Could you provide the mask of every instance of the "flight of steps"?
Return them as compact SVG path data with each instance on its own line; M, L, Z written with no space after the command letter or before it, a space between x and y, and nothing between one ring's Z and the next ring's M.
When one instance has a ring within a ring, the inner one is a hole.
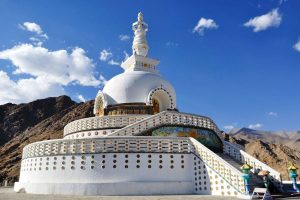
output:
M255 187L261 188L264 187L263 181L262 178L252 173L250 175L250 180L251 192L253 191ZM239 168L245 163L242 163L223 153L217 153L218 155L231 165L240 171L243 171Z

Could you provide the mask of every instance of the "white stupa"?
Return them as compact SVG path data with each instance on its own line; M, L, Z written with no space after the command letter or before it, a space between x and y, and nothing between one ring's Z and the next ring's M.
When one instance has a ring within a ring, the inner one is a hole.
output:
M282 189L280 173L246 153L241 147L232 144L223 140L221 132L216 125L210 118L193 114L178 112L176 105L176 94L172 85L162 77L157 69L159 61L147 57L149 48L146 38L148 26L143 20L143 14L139 13L137 22L133 23L134 38L132 47L133 53L122 65L125 71L108 81L103 90L98 92L95 100L94 111L95 117L81 119L71 122L64 127L64 139L43 141L30 144L24 147L19 182L15 183L14 189L16 192L23 191L28 193L45 194L92 195L147 195L170 194L184 194L238 196L248 196L242 172L239 167L246 162L253 167L250 182L251 186L258 184L263 180L257 178L256 173L261 169L270 171L271 181L277 189Z

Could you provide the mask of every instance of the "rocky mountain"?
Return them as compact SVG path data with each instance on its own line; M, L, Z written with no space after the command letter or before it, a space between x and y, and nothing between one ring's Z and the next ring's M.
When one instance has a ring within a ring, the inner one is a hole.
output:
M261 139L254 139L252 138L248 140L247 139L235 138L234 136L228 135L230 136L224 137L228 140L233 143L235 143L241 145L245 147L245 151L259 160L270 166L274 169L280 172L282 175L283 180L289 180L289 177L287 168L290 164L291 162L295 164L295 165L299 167L300 165L300 151L298 151L294 149L289 147L289 146L278 143L270 143ZM247 138L245 134L244 136Z
M300 131L269 131L255 130L247 128L242 128L240 129L234 129L229 132L230 135L238 139L243 139L249 142L252 141L260 140L267 143L272 143L284 145L289 147L298 151L300 151Z
M43 140L62 138L63 134L63 129L66 124L74 120L92 116L93 108L93 100L85 103L76 103L66 96L61 96L59 97L52 97L35 101L25 104L16 105L14 104L6 104L0 106L0 164L0 183L7 178L13 182L13 180L17 179L19 175L21 156L23 147L30 143Z
M25 104L10 104L0 105L0 183L5 179L9 179L11 183L18 179L22 152L23 147L28 144L38 141L62 138L63 134L63 129L66 124L77 119L93 116L93 101L82 103L76 103L66 96L52 97L35 101ZM245 146L246 151L282 173L284 179L288 179L287 170L288 161L291 161L300 167L300 153L294 149L299 149L299 132L278 132L258 131L244 128L231 132L227 138L232 142Z

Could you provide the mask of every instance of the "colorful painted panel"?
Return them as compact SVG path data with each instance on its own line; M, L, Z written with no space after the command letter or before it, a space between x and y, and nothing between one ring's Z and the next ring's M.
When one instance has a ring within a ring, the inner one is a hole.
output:
M160 136L181 137L192 137L194 138L210 149L215 152L221 152L223 151L223 147L221 139L213 131L200 128L196 128L175 126L167 126L165 127L161 127L156 129L152 131L152 136Z

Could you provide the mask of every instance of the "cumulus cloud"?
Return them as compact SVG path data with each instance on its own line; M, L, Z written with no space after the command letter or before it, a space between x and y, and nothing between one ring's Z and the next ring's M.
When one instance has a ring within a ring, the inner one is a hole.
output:
M193 32L194 33L196 32L200 34L201 35L203 35L205 30L213 29L217 29L218 27L218 26L214 20L212 19L200 18L196 26L194 27Z
M79 94L77 94L77 97L80 102L86 102L86 100L83 95Z
M21 44L13 47L13 48L0 51L0 59L10 60L15 67L16 67L15 74L27 74L31 75L35 77L41 77L46 79L54 83L58 83L63 85L67 85L71 83L74 83L85 86L98 86L101 82L95 78L93 73L94 67L92 60L85 55L85 51L81 48L75 47L70 53L65 50L50 51L44 47L34 46L30 44Z
M278 116L278 113L274 112L271 111L271 112L266 113L269 115L267 116L276 117Z
M100 56L99 59L104 62L107 61L107 64L111 65L120 66L122 62L123 62L129 58L129 54L125 51L123 51L124 56L124 60L120 61L120 59L115 59L112 52L108 50L105 50L105 49L100 52ZM119 57L118 55L117 57Z
M110 50L103 49L100 53L100 55L99 59L102 61L106 61L113 56L112 52L108 51Z
M11 80L5 71L0 71L0 104L9 103L7 102L18 103L22 103L31 101L36 99L45 98L51 96L58 96L66 93L63 88L60 84L56 83L52 83L45 79L41 77L24 79L21 79L17 81Z
M119 34L119 39L122 41L127 41L131 38L130 37L129 35L125 35L121 34L120 36Z
M107 82L107 79L101 74L100 73L99 79L102 85L105 86Z
M48 39L48 37L46 33L45 34L41 27L41 26L36 23L32 22L24 22L23 24L19 24L19 28L22 28L20 29L25 30L37 34L34 36L29 38L32 42L34 45L38 46L42 46L43 42Z
M25 103L40 98L65 94L65 86L73 85L90 86L98 87L105 84L107 82L102 74L98 80L94 77L99 74L95 70L95 65L92 59L87 56L85 50L79 47L75 47L68 51L64 49L56 50L50 50L42 46L43 42L48 38L47 34L42 30L41 26L33 22L24 22L23 24L18 26L22 29L37 34L29 39L33 44L21 43L10 48L0 51L0 59L10 61L15 70L11 73L16 77L11 78L7 72L0 70L0 104L9 102L14 103ZM19 74L24 74L26 78L20 77Z
M300 38L298 41L293 47L296 51L300 52Z
M46 48L39 46L34 46L31 44L20 44L8 49L0 51L0 59L9 60L15 68L13 74L17 75L22 74L28 75L30 78L14 80L11 79L6 72L1 71L0 84L0 102L1 104L9 102L15 103L28 102L40 98L65 94L64 87L70 85L92 86L96 87L101 85L105 79L103 77L99 81L95 77L96 73L95 70L95 66L92 59L86 56L86 53L84 49L77 47L73 48L69 53L67 50L61 50L51 51Z
M265 30L271 27L278 27L280 24L282 20L282 16L278 11L278 9L273 9L273 10L263 15L255 17L249 20L248 22L244 23L244 26L247 27L252 27L254 32L257 32Z
M263 125L259 123L255 123L257 124L250 124L248 127L248 128L253 129L258 129L262 127Z
M120 63L112 59L110 60L109 60L108 64L111 65L120 65Z

